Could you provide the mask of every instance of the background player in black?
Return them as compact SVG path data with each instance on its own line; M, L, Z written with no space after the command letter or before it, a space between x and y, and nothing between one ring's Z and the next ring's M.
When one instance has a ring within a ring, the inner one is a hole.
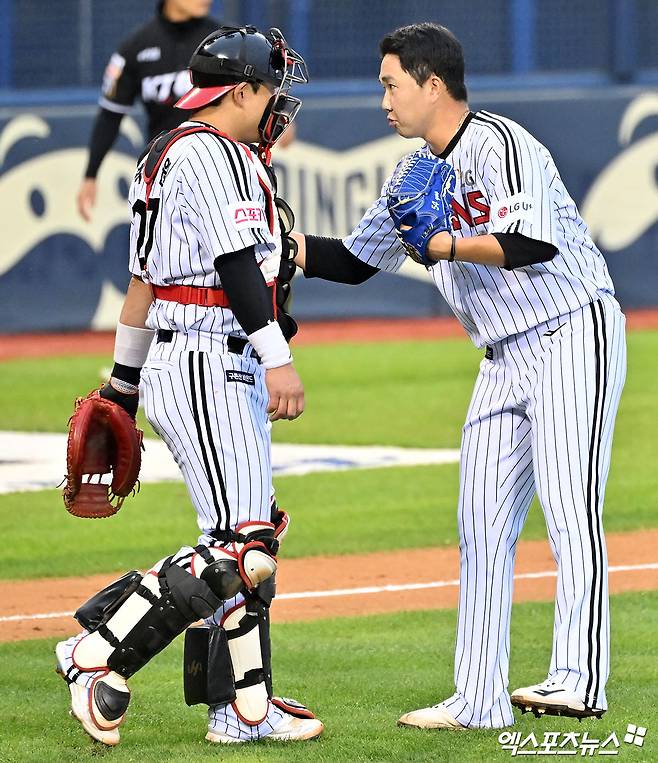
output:
M148 141L162 131L174 128L188 117L189 113L174 108L174 104L189 88L189 75L187 68L191 55L205 37L221 25L218 21L207 16L212 0L160 0L154 18L121 43L111 58L105 71L99 103L100 108L91 135L87 168L77 195L77 205L80 215L89 222L97 191L96 177L102 162L116 140L123 116L131 111L135 99L139 98L144 104L148 121Z

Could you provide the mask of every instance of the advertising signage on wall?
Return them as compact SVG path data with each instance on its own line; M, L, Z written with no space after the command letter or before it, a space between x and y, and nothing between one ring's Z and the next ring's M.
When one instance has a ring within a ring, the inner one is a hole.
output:
M0 188L3 235L0 247L0 332L114 327L127 281L128 213L126 198L143 138L134 119L124 118L121 138L104 163L99 178L99 195L92 224L80 220L75 209L75 195L86 159L86 145L94 110L86 107L76 113L50 112L46 109L25 113L6 113L0 121ZM552 152L563 177L608 262L622 305L629 307L658 305L658 94L620 89L614 93L593 91L578 94L473 102L472 108L482 107L508 116L527 126ZM357 224L399 159L420 144L389 134L376 102L323 106L321 99L300 114L298 139L290 148L273 152L280 193L294 207L299 230L324 235L344 236ZM296 279L294 310L300 318L343 318L361 316L444 314L448 310L423 270L409 262L398 275L381 275L360 287L358 301L349 287ZM468 224L469 217L486 214L486 200L470 194L473 198L455 198L455 224Z

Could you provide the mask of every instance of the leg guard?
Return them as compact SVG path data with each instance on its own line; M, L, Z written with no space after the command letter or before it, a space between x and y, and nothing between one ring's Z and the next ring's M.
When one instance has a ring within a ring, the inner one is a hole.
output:
M137 573L131 573L102 591L80 608L75 617L91 632L77 644L73 656L74 666L83 671L111 669L125 679L132 675L169 644L179 634L198 619L211 616L224 600L231 598L246 587L245 579L253 586L252 580L273 573L277 562L256 544L245 544L245 553L222 547L185 549L174 557L169 557L142 577Z
M212 625L189 629L186 635L184 662L184 683L186 704L206 703L212 706L231 702L239 718L249 725L256 725L262 722L267 715L272 692L271 658L269 624L269 608L274 592L273 579L271 578L252 592L246 593L242 602L224 614L220 627Z
M135 570L126 574L117 580L111 583L78 608L74 615L79 624L88 631L94 631L102 622L107 621L127 598L132 593L136 591L143 576Z

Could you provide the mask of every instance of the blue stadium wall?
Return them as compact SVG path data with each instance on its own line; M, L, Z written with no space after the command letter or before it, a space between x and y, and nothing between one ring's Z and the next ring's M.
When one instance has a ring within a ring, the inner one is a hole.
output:
M121 137L101 168L98 203L93 224L84 223L76 214L75 196L86 160L86 146L96 107L55 105L0 109L0 184L2 232L0 247L0 333L113 327L127 282L127 191L143 140L139 118L124 120ZM470 105L507 115L524 125L552 151L565 183L578 204L608 262L622 305L626 308L658 306L658 94L653 90L631 87L474 94ZM277 150L275 159L281 193L295 208L299 230L327 235L342 235L348 232L378 193L383 180L399 158L415 145L389 133L376 96L353 95L339 98L318 96L306 100L298 122L298 139L290 149ZM301 278L295 280L294 312L300 319L337 319L368 316L432 316L450 312L422 269L409 264L400 275L379 274L357 290Z

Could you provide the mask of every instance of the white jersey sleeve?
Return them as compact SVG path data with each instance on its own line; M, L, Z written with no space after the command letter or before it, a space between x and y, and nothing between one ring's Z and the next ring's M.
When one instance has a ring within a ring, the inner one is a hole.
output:
M258 183L251 161L242 147L227 139L205 134L198 134L190 141L185 161L180 170L185 186L185 200L198 237L202 257L212 260L218 256L250 247L268 243L271 238L263 193Z
M395 233L394 225L387 208L386 195L390 177L383 185L380 197L367 211L354 230L342 241L347 249L360 260L376 268L390 272L396 272L405 260L406 254Z
M530 238L558 246L559 242L553 213L551 184L558 174L549 151L520 126L512 121L490 115L486 112L479 112L478 121L488 126L492 132L492 141L497 144L497 150L490 150L487 156L487 165L484 175L491 206L491 224L493 233L519 233Z

